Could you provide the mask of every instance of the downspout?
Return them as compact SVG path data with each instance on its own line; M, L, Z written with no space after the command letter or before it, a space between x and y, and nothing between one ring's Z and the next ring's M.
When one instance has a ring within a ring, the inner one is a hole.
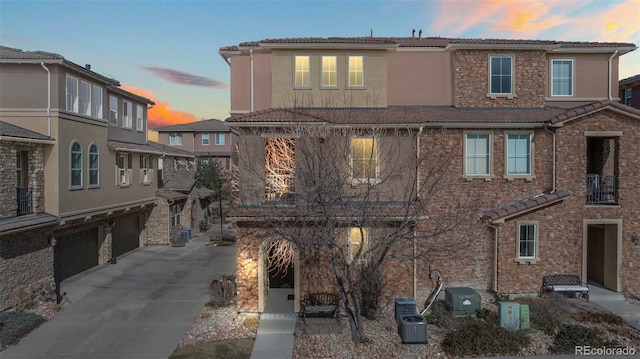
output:
M494 229L494 271L493 290L496 294L497 293L498 287L498 241L499 227L496 226L492 224L488 224L486 225Z
M417 250L416 235L416 231L414 228L413 253L413 297L417 299ZM416 198L419 198L419 174L420 148L420 140L423 129L422 125L418 132L416 142L416 163L415 167L416 173Z
M50 114L51 106L51 75L50 71L44 64L44 62L39 63L43 69L47 72L47 84L48 82L47 91L48 89L47 96L47 115L48 127L47 136L51 138L51 118Z
M253 51L251 48L250 53L250 112L254 112L254 64L253 55Z
M615 50L613 54L609 57L608 64L608 95L609 101L612 101L612 85L611 87L612 79L612 61L615 56L619 53L619 50Z
M545 131L551 134L552 134L552 183L552 189L551 193L555 193L556 191L556 132L549 129L549 124L545 122L544 129Z

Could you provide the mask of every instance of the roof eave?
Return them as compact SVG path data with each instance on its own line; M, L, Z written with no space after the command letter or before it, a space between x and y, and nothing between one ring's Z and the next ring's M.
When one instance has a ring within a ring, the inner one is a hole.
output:
M445 50L449 51L462 50L475 50L473 49L482 50L536 50L551 51L561 46L557 44L489 44L467 43L454 43L446 46Z

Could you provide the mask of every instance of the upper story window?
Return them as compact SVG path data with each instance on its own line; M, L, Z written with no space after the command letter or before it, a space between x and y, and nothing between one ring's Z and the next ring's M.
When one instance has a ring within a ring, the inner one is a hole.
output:
M170 133L169 136L169 145L181 145L183 144L182 137L182 133Z
M225 145L225 134L223 133L216 133L215 136L215 145Z
M285 200L290 199L295 190L295 138L285 137L267 137L265 140L265 188L266 200Z
M103 114L102 109L103 107L102 88L93 84L92 89L91 112L91 116L97 118L102 118Z
M378 142L377 138L371 137L358 137L351 140L352 179L355 181L374 181L377 179L378 165Z
M91 144L88 151L89 155L89 186L99 186L99 152L98 148L95 144Z
M508 133L505 137L506 144L505 145L506 150L505 159L507 176L533 176L533 168L532 164L533 160L532 141L533 133Z
M69 111L78 112L78 81L76 78L66 75L66 110Z
M130 184L131 176L132 158L131 154L119 153L116 156L116 185L121 187L125 187Z
M118 124L118 99L116 96L110 95L109 98L109 119L111 124L116 125Z
M490 94L494 95L509 94L513 93L513 56L490 56L490 80L489 78L490 86Z
M551 90L552 96L573 96L573 59L553 59L551 62Z
M170 206L171 220L171 227L175 227L180 225L181 223L181 209L179 205L175 204Z
M82 187L83 168L82 163L82 149L80 145L77 141L74 141L71 146L70 153L70 184L72 188Z
M538 238L537 223L533 222L529 222L525 223L517 223L517 259L529 259L529 260L538 258Z
M85 81L80 81L79 104L79 113L83 115L90 116L91 114L91 84Z
M202 145L209 145L210 143L210 134L208 133L202 133Z
M294 59L295 72L294 76L295 78L294 83L295 87L310 87L310 56L295 56Z
M489 133L467 133L465 136L465 176L471 177L480 176L490 176L492 172L492 161L491 157L492 151L492 135Z
M123 128L132 128L132 103L126 100L122 102L123 106L123 110L122 125Z
M322 82L321 80L322 87L337 87L337 56L321 56L322 72Z
M348 56L348 87L364 87L364 79L363 56Z
M144 106L137 104L136 107L136 130L140 132L144 131L144 118L145 114L144 110Z
M151 163L152 163L149 155L140 155L140 173L141 183L146 184L150 184L152 180L152 168Z
M624 101L625 105L630 106L632 105L632 88L627 88L624 93L625 95Z
M369 232L368 228L364 227L349 227L349 237L350 249L349 247L350 259L351 261L356 260L362 260L367 252L369 239Z

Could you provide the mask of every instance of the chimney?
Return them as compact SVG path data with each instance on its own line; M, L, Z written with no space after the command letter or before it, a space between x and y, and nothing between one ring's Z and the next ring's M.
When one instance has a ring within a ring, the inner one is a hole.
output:
M91 64L85 64L85 69L87 70L91 70Z
M412 39L416 38L415 37L415 31L417 30L413 29L412 30Z
M419 34L418 39L420 39L423 31L422 30L421 28L419 31Z

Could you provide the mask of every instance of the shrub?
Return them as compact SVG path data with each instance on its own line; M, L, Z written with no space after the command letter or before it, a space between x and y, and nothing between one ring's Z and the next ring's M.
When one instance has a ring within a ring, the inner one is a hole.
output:
M525 347L529 346L530 338L522 331L509 331L498 326L494 316L487 316L485 320L480 320L473 318L461 318L460 322L461 324L458 328L447 333L442 341L441 345L447 354L455 356L487 356L517 354Z
M553 344L549 349L552 354L570 354L574 352L576 346L585 346L598 347L607 346L608 343L603 340L594 328L589 328L578 325L563 325L556 335Z
M455 318L453 317L451 312L447 310L444 300L436 300L431 307L425 316L425 321L429 324L435 325L446 330L452 330L457 327Z
M236 297L236 287L235 276L224 275L221 279L217 279L212 282L210 286L210 300L205 304L209 307L214 309L216 308L228 306L230 304L232 304Z
M569 302L565 296L555 293L550 293L540 298L534 297L522 297L517 299L517 302L529 305L530 318L532 327L540 330L549 335L553 335L560 326L569 319L571 311L571 307Z
M2 312L0 315L0 320L3 324L0 333L0 345L3 347L17 343L20 339L28 334L43 323L46 321L41 315L31 313L15 312Z
M613 313L605 312L593 312L591 313L576 313L572 315L572 318L577 321L583 322L600 323L615 325L623 325L623 321L621 317Z

